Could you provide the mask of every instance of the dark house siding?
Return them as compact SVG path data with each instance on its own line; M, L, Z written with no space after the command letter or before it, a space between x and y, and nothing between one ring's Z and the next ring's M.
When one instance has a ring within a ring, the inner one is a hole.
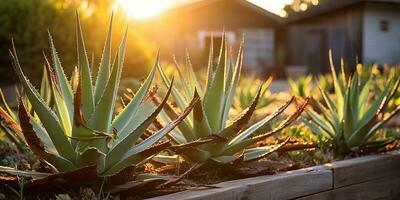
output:
M259 34L263 34L273 38L272 50L265 50L266 46L263 50L271 52L273 59L266 64L271 68L275 68L275 51L276 43L274 35L276 30L282 22L281 18L263 9L243 0L207 0L192 3L169 10L160 16L147 23L151 26L147 27L153 34L149 35L154 41L154 38L162 43L162 54L163 58L168 60L171 54L175 54L178 59L184 58L186 49L188 49L192 56L192 60L195 66L199 66L204 67L208 51L207 45L199 45L200 41L199 36L199 32L220 32L224 29L232 36L236 39L230 43L233 53L237 52L240 42L244 33L248 33L247 42L249 48L252 40L254 44L254 38L250 38L250 35L261 40L265 39ZM264 73L264 69L257 68L266 68L261 64L255 68L251 67L259 72ZM218 52L219 46L215 48L215 54Z
M328 51L332 49L334 61L337 67L342 56L346 64L350 66L355 66L356 61L362 61L362 22L365 3L358 4L349 6L342 9L324 13L319 15L303 19L293 22L287 23L285 48L286 50L286 65L302 65L307 66L310 73L326 73L329 69L329 60Z
M191 5L181 8L177 8L167 12L164 16L163 22L168 25L179 25L180 28L187 30L210 29L222 29L224 26L228 29L239 30L237 29L248 28L269 27L273 28L277 26L277 21L267 17L266 15L260 12L256 12L249 7L244 6L236 0L220 0L212 3L201 2L202 5Z

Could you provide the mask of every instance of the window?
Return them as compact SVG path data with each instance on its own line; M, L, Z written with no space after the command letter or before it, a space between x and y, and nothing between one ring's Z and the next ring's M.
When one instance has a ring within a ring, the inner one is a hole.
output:
M214 48L219 50L222 39L222 34L224 34L220 31L199 31L198 33L198 37L201 50L202 49L208 51L210 43L211 37L213 37L214 41ZM228 31L225 33L229 44L233 44L236 40L235 33L233 32Z
M389 22L386 20L381 20L380 23L380 30L383 32L388 32L389 30Z
M213 54L214 62L217 63L219 55L219 52L222 41L223 32L219 31L199 31L198 33L198 37L200 49L201 50L203 51L203 56L208 57L209 55L209 51L211 43L211 38L213 38L213 45L214 49ZM231 45L235 44L236 40L236 37L234 32L233 32L227 31L229 32L225 32L228 44L231 46Z

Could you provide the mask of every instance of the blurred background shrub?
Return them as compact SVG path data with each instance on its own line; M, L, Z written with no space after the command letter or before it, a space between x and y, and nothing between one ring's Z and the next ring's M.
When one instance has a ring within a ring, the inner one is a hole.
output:
M33 82L39 83L44 61L42 52L48 52L48 43L47 30L51 32L61 59L63 66L67 69L66 73L70 76L72 69L76 64L75 19L74 21L76 8L79 11L86 35L85 36L88 56L94 60L94 70L96 70L102 51L103 42L105 37L109 16L111 16L113 0L106 0L98 1L92 0L88 1L80 0L1 0L0 5L0 81L2 85L15 83L16 79L14 75L8 50L11 48L11 39L13 38L19 55L22 66ZM129 29L128 45L127 46L126 67L124 73L124 77L131 77L142 78L151 66L153 62L155 45L151 44L143 38L139 30L135 29L135 25L131 25ZM116 13L114 19L114 30L113 47L116 48L119 41L125 28L127 21L121 14Z

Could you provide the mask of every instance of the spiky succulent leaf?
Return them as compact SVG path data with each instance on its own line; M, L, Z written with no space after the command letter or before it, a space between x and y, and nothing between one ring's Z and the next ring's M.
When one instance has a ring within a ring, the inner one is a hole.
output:
M106 132L111 132L112 127L111 125L113 113L115 102L117 98L117 94L123 66L124 62L126 45L127 35L127 30L126 30L122 40L121 45L117 54L117 62L113 69L110 77L108 81L105 89L98 103L95 108L95 110L92 116L94 116L90 120L90 126L96 128L96 130Z
M276 151L286 144L288 140L285 141L280 143L279 144L266 146L259 147L248 149L246 149L243 153L243 158L244 162L249 162L260 159L267 156Z
M105 167L106 171L113 167L116 163L120 162L121 158L125 155L130 148L132 148L131 146L139 137L151 124L155 119L158 114L159 114L166 102L170 94L172 87L172 82L167 93L162 102L153 113L149 116L135 129L132 132L116 142L110 150L106 156Z
M217 134L223 137L232 137L239 132L246 126L254 112L258 103L262 87L260 86L256 95L251 105L246 109L230 124Z
M214 46L213 37L211 37L209 53L208 61L207 72L207 77L205 90L208 90L211 84L212 79L214 74Z
M112 31L112 27L113 15L112 13L109 24L108 32L105 43L101 60L99 67L99 68L95 85L95 89L94 94L95 103L99 102L105 92L104 90L106 89L107 81L108 80L110 76L111 60L111 43L112 37L111 39Z
M179 108L179 109L183 110L184 109L187 102L185 98L180 92L177 88L174 87L172 91L172 96L173 96L176 103ZM162 69L160 65L158 65L158 71L159 71L164 84L166 86L170 85L171 80L169 79ZM183 82L182 80L181 82Z
M123 156L120 160L111 159L111 156L109 162L118 161L112 167L105 172L105 174L112 174L129 164L135 163L139 163L144 160L149 159L150 156L154 156L157 153L163 150L169 146L165 146L159 150L155 151L146 152L148 149L159 141L167 134L171 131L190 113L198 99L199 98L194 98L187 107L181 114L181 115L169 124L146 139L128 150ZM159 113L161 111L162 107L165 103L171 91L172 85L171 85L169 90L163 102L155 112L155 113ZM142 124L150 125L151 121L147 120ZM148 118L154 120L154 115ZM106 168L107 166L107 160L106 158ZM140 126L137 130L141 129ZM111 155L111 153L107 155Z
M322 113L318 113L311 109L307 109L307 113L312 122L304 122L315 133L325 137L333 141L334 152L339 156L343 156L353 151L358 152L365 152L374 148L368 148L368 146L378 140L385 141L375 143L385 145L387 141L394 141L390 138L377 137L376 133L391 118L398 113L397 109L390 113L385 113L385 108L392 97L393 91L397 90L400 82L394 78L389 78L380 92L376 95L371 95L374 82L370 75L368 80L362 82L358 72L352 76L346 74L342 63L341 68L342 77L338 78L330 54L331 70L332 77L335 87L335 98L331 97L327 92L320 89L325 105L318 103L316 104ZM358 65L357 68L360 72L362 65Z
M91 80L92 75L91 66L88 61L79 18L77 13L76 28L78 63L69 82L66 78L51 37L49 33L53 68L47 61L41 90L37 91L25 76L20 66L15 48L10 53L13 59L13 64L24 89L24 94L21 98L18 120L14 119L4 109L0 108L0 120L8 125L3 127L14 131L26 140L27 144L33 152L49 164L57 173L43 179L34 181L43 183L51 182L59 178L72 183L79 176L86 183L97 183L100 179L99 175L106 177L109 185L116 176L121 177L129 171L128 177L117 183L122 184L133 179L132 169L143 164L161 151L171 146L168 140L157 144L162 139L189 114L198 99L196 97L177 119L163 127L153 134L148 135L150 125L156 118L166 103L172 89L172 81L166 96L160 105L154 105L151 100L156 93L149 91L158 65L158 55L155 65L141 88L119 114L113 120L115 103L125 55L126 37L126 31L116 56L114 67L110 73L111 21L106 41L98 77L94 87ZM51 98L51 109L50 102L43 100ZM10 113L13 112L5 105Z
M44 130L39 128L35 129L31 124L34 120L27 112L24 106L21 101L19 108L19 115L22 131L26 140L26 141L30 148L34 153L48 162L57 169L63 171L67 171L75 169L73 164L74 160L71 161L61 156L59 156L57 152L49 152L44 144L36 134L36 132L42 132L42 135Z
M138 110L140 105L147 94L151 86L157 67L159 59L159 54L157 54L157 59L156 57L155 63L152 69L146 79L144 83L137 92L133 99L126 106L115 118L112 123L113 127L114 128L119 132L123 130L133 118L133 117L136 113Z
M221 120L222 114L224 107L225 93L224 89L225 89L225 70L227 62L227 53L228 51L226 42L226 36L224 35L222 39L219 61L217 68L210 83L209 88L205 91L204 102L204 107L206 115L209 120L210 126L213 132L217 132L221 130Z
M257 135L260 134L260 130L262 133L264 129L265 131L265 126L267 125L278 116L293 102L294 98L293 96L290 100L289 100L275 111L275 113L254 124L248 128L243 131L238 135L230 141L228 145L232 145L240 142L244 140L253 135ZM259 91L261 91L261 86L260 89Z
M52 93L49 81L48 73L47 72L46 67L43 67L43 73L40 87L39 91L40 95L44 101L47 105L50 105L51 99L51 93Z
M25 92L36 114L39 116L40 120L47 131L59 154L69 160L73 162L75 159L75 153L68 139L63 130L57 117L54 113L46 104L40 96L40 95L37 91L27 79L23 73L20 65L18 59L17 54L15 48L13 48L13 53L11 53L13 60L13 64L16 72L23 86Z
M281 130L295 120L303 110L308 101L291 116L278 127L269 132L271 121L278 116L293 102L294 98L290 100L280 108L273 114L247 128L246 126L257 107L261 94L266 93L266 88L260 86L254 94L249 97L251 105L234 119L228 119L231 109L233 100L239 80L243 56L243 44L241 44L237 59L236 64L233 68L232 61L228 62L230 57L228 53L226 39L224 34L220 53L219 62L214 70L212 58L212 51L210 55L208 70L208 78L203 96L192 88L200 87L192 69L190 64L186 65L188 71L186 78L180 69L178 69L179 77L181 82L188 84L182 89L183 95L175 86L172 91L176 105L181 109L183 103L187 97L189 92L194 92L195 97L199 97L202 101L200 101L194 106L193 113L172 132L169 137L175 145L169 149L175 152L183 157L185 161L196 163L202 163L211 161L221 164L225 164L243 160L238 153L243 151L250 146L254 145L259 141L273 135ZM177 116L177 110L167 104L160 116L160 120L155 123L157 127L173 118ZM170 82L160 67L159 68L160 74L165 84ZM269 154L265 152L257 157L261 158Z
M53 66L57 79L57 82L59 86L62 95L69 112L70 116L69 117L71 120L71 124L72 122L73 114L73 94L71 85L70 85L68 80L62 67L61 62L59 58L51 35L50 32L48 33L49 37L50 47Z
M11 175L22 177L26 177L39 179L40 178L44 178L52 174L39 172L33 171L25 171L12 168L3 166L0 166L0 171Z
M293 114L288 117L276 127L270 131L262 133L263 134L254 135L250 134L251 137L240 137L240 139L236 138L235 140L231 140L225 148L224 154L227 155L234 154L244 149L253 144L270 137L279 132L295 121L301 114L307 105L309 100L310 99L306 99L302 104Z
M193 125L194 133L197 138L206 137L212 134L212 130L211 129L206 115L203 108L201 100L199 100L195 105L193 111ZM199 94L198 93L196 89L195 92L194 98L200 98Z
M85 42L84 44L83 34L81 29L81 25L79 15L77 12L76 17L77 22L76 25L77 44L78 64L78 68L80 69L79 74L81 76L80 80L81 82L82 92L86 95L82 95L82 112L85 119L90 119L91 115L94 111L95 107L93 93L93 87L92 83L91 70L89 62L86 51Z
M63 128L64 132L67 136L71 136L72 134L72 121L70 118L70 116L67 104L62 94L57 81L55 75L50 66L46 58L47 66L46 71L47 71L46 75L48 76L51 83L50 85L50 89L54 100L54 104L61 124Z
M236 65L234 69L230 70L232 74L231 74L226 77L230 77L232 78L226 80L230 80L226 82L226 94L223 111L223 115L221 118L221 126L224 127L226 126L226 121L227 121L230 109L232 107L233 99L234 96L236 91L236 87L238 83L240 77L240 73L242 68L243 60L243 43L242 41L239 48L239 52L237 57L237 61Z

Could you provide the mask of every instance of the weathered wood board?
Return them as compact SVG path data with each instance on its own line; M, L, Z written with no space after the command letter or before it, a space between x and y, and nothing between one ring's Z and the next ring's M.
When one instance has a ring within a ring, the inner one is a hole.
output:
M321 199L330 200L364 200L387 199L400 199L400 173L390 176L381 178L357 184L347 186L329 191L324 192L313 195L308 196L298 199L301 200L317 200Z
M396 151L389 154L381 155L376 155L366 156L358 158L336 162L334 162L328 167L332 169L333 175L333 187L338 188L354 184L389 176L394 173L398 173L400 170L400 152Z
M332 188L332 172L322 167L315 167L313 168L308 168L289 172L271 176L262 176L226 182L214 185L220 188L188 191L152 198L150 200L176 200L174 199L187 200L236 200L279 199L290 199L328 190Z
M308 200L321 199L336 200L347 199L352 200L387 199L400 199L400 151L394 151L386 154L374 155L341 161L334 162L330 164L297 170L270 176L263 176L232 181L225 182L214 185L219 188L191 190L173 194L152 198L150 200L172 200L176 199L185 200L256 200L283 199L297 199Z

